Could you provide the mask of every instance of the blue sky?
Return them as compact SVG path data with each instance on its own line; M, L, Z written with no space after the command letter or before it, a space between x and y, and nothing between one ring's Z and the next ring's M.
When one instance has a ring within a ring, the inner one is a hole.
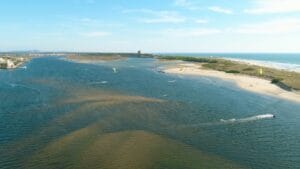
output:
M0 1L1 12L0 19L0 51L19 50L45 50L50 51L55 50L91 52L133 52L140 50L147 52L300 52L300 0L213 0L209 1L205 0L104 0L30 0L23 1L16 0Z

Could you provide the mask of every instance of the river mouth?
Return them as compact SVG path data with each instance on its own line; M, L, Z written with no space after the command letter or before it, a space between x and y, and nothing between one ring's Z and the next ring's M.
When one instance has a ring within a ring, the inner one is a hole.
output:
M157 71L160 64L151 59L131 59L90 65L69 62L56 58L39 58L31 61L25 70L18 70L7 72L0 72L0 93L1 101L0 150L0 168L175 168L233 168L279 168L285 165L293 167L298 165L297 150L299 134L296 129L299 128L299 105L279 100L270 97L253 94L237 89L233 84L210 78L186 77L170 76ZM276 118L261 118L261 116L270 113L275 114ZM233 123L230 119L237 119ZM202 125L210 123L214 125ZM283 143L289 144L284 147Z

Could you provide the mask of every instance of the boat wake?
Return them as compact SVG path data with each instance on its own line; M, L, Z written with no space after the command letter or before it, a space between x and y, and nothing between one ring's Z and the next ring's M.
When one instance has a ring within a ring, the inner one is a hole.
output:
M107 84L109 82L107 81L101 81L99 82L94 82L88 83L92 85L103 84Z
M114 73L118 73L117 68L112 68L113 72Z
M26 85L13 83L6 83L6 85L12 88L22 88L37 92L38 93L40 94L41 92L39 89L33 88Z
M19 68L21 69L25 69L26 71L27 67L28 66L23 66Z
M186 125L176 126L179 127L184 128L197 127L214 126L224 125L229 124L233 124L244 123L256 121L260 120L273 119L276 117L275 115L271 114L261 114L263 115L259 115L245 118L236 119L234 118L226 120L222 119L218 122L199 123L199 124Z
M259 115L245 118L237 119L229 119L227 120L221 119L220 122L225 123L239 123L248 122L260 120L265 119L271 119L275 118L275 115L271 114L262 114L264 115Z

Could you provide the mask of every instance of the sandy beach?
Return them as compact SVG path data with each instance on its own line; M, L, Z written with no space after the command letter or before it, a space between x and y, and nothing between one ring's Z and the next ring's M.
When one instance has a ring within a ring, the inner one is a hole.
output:
M180 63L173 66L168 67L163 71L166 73L178 74L187 75L196 75L203 76L214 77L226 80L234 81L240 88L253 92L262 94L266 94L275 97L279 97L279 98L288 100L300 103L300 93L296 92L291 92L284 90L277 86L273 84L268 80L250 76L237 74L231 74L219 71L203 69L201 65L202 64L186 63Z

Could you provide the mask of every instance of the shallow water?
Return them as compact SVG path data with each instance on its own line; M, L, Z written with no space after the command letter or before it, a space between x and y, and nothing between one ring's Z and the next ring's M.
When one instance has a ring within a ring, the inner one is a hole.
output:
M204 167L218 168L222 166L226 168L300 168L300 104L251 93L238 88L231 82L225 82L216 78L171 75L163 74L157 71L164 64L152 59L143 59L131 58L127 60L89 64L83 64L68 62L56 57L34 59L26 65L28 69L18 69L10 71L0 71L0 168L83 168L82 164L88 164L87 168L176 168L197 168L197 161L205 160L209 166ZM267 114L273 114L277 118L255 118ZM100 151L93 151L97 146ZM100 165L94 161L101 161ZM170 146L158 146L158 144Z

